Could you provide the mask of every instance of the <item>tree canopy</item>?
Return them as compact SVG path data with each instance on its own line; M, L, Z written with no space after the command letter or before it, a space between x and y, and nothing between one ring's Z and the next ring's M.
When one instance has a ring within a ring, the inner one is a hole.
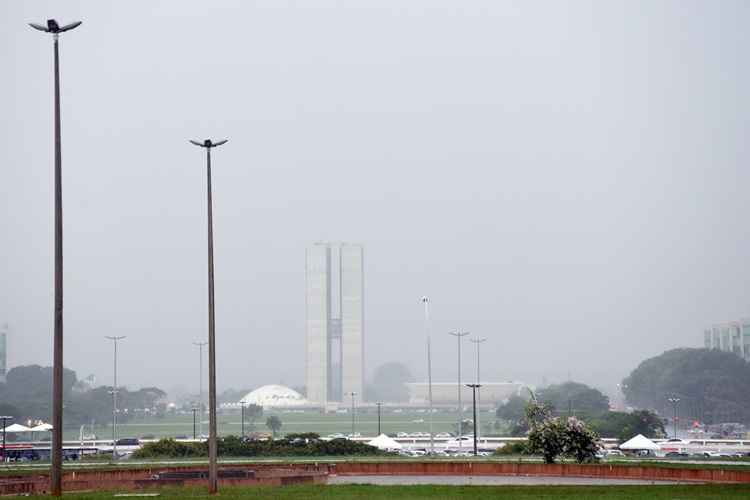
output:
M600 391L585 384L570 381L561 384L551 385L542 389L537 392L537 399L552 407L554 411L559 414L567 412L569 407L575 414L594 415L598 415L609 411L609 399Z
M609 412L594 418L589 421L591 428L603 437L616 438L623 442L639 434L649 438L663 437L665 433L663 422L661 418L653 412L646 410L638 410L630 413L622 412Z
M708 423L733 422L750 422L750 400L747 396L750 385L750 364L735 354L716 350L682 348L667 351L660 355L644 361L623 380L623 391L629 404L637 407L657 410L663 415L672 415L673 408L666 398L675 397L680 399L677 408L679 416Z
M380 366L375 370L372 381L368 388L369 389L368 400L373 401L404 402L409 400L408 387L404 384L414 381L414 377L408 368L404 364L396 362L390 362Z

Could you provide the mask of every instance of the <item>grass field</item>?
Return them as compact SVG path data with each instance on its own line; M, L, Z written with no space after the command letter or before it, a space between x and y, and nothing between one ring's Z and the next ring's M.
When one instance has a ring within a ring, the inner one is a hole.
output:
M316 432L323 436L336 433L349 434L353 428L351 414L325 413L307 411L303 413L283 412L267 412L255 422L255 430L266 432L265 419L271 415L277 415L282 421L282 433L293 432ZM151 434L157 438L181 435L192 437L193 429L192 415L169 415L162 418L149 417L118 424L118 437L140 437ZM429 432L428 414L421 412L413 412L394 413L390 411L384 411L381 417L381 430L387 434L423 432ZM355 413L355 431L370 436L377 434L377 414L372 410ZM220 435L239 435L241 431L241 418L239 414L218 414L218 431ZM457 418L457 412L440 412L433 415L434 433L454 431ZM101 425L94 425L94 432L101 440L111 437L111 428L108 422ZM78 438L78 431L66 430L64 440L74 440ZM484 411L479 418L489 422L495 420L493 412ZM248 433L251 429L250 420L246 419L245 428ZM208 424L204 418L203 432L208 433ZM91 427L86 425L85 432L90 432Z
M346 499L391 500L444 499L564 499L586 500L603 499L607 500L656 499L682 500L703 499L750 499L750 485L669 485L647 486L462 486L392 486L342 485L336 486L243 487L221 488L219 497L226 500L237 499L280 499L318 499L329 500ZM159 499L210 498L205 488L187 489L161 489ZM116 498L113 492L92 492L88 493L67 493L64 498L86 500L98 500ZM49 498L45 496L33 496L32 498Z

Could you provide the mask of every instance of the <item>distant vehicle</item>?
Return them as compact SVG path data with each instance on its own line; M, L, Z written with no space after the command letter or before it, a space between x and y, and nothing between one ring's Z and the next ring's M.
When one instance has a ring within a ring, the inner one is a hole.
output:
M136 446L140 445L140 443L139 439L135 438L121 438L116 441L116 445L119 446Z
M702 453L703 456L707 458L712 458L719 457L721 456L719 452L715 451L706 451Z
M670 443L674 443L689 444L689 442L685 440L677 438L671 438L667 440L664 442Z
M346 438L346 436L344 434L340 433L335 433L327 436L328 438L333 439L339 439Z
M689 454L688 453L680 452L669 452L665 454L665 457L670 458L684 458L689 456Z
M404 438L409 437L409 434L405 432L398 432L397 435L398 438Z
M190 438L186 435L182 434L180 435L176 435L174 439L185 440Z
M435 437L440 438L449 438L453 436L450 433L442 432L437 434L436 433Z
M611 457L614 456L619 457L623 457L625 456L623 452L619 450L613 449L609 450L605 450L605 456Z

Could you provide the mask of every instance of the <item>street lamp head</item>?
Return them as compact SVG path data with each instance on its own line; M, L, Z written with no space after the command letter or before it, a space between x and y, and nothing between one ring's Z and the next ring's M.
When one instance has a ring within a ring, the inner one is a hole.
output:
M428 304L428 297L424 296L423 296L421 300L421 302L426 304L427 302Z
M202 142L201 142L194 140L189 140L189 142L197 146L207 148L211 148L215 147L220 146L229 141L227 140L222 140L214 143L210 139L206 139Z
M34 23L28 23L33 28L45 32L49 33L56 34L72 30L82 24L82 21L78 21L68 24L64 26L60 27L56 20L52 19L49 19L46 26L40 24Z

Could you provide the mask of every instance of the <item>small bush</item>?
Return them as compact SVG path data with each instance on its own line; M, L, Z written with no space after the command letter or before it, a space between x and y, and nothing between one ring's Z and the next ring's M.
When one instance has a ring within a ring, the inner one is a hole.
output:
M494 455L503 456L528 454L527 447L525 442L512 442L504 444L504 446L495 450Z

